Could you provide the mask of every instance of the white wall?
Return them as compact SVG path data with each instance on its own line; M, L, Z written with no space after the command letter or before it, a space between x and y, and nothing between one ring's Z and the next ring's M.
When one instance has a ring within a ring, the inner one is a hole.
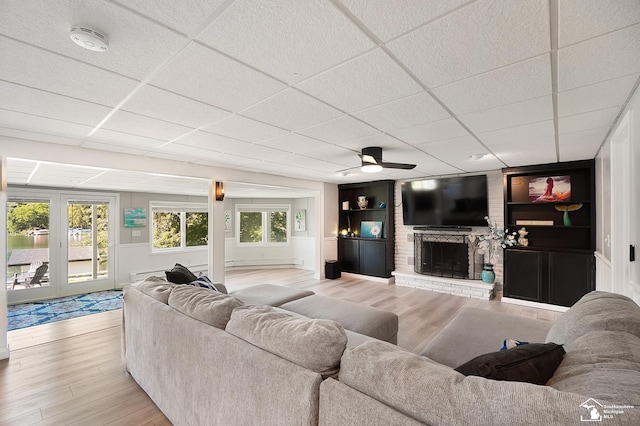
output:
M322 265L321 272L321 276L324 277L324 262L327 260L338 260L338 255L337 242L338 230L339 194L337 185L326 183L324 185L322 209L324 218L322 224L323 246L321 259Z
M7 255L6 251L7 243L6 223L7 193L7 184L6 179L7 175L6 168L6 157L0 156L0 223L5 224L3 232L0 232L0 271L3 271L1 276L5 276L7 269ZM9 349L7 339L7 293L6 278L3 278L4 284L0 290L0 360L5 359L9 357Z
M396 237L395 260L395 265L396 271L403 272L414 272L414 257L413 226L404 226L403 222L401 190L400 185L403 181L396 181L395 192L395 233ZM491 222L496 222L499 227L503 227L504 219L503 186L503 176L501 170L486 172L488 188L489 215ZM496 283L502 283L503 269L502 260L493 266L496 273ZM481 229L483 229L479 227L474 229Z

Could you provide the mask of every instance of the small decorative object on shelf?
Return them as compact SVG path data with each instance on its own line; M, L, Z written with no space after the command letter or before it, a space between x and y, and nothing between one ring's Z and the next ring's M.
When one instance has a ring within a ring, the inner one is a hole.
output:
M483 264L483 269L481 273L481 277L483 282L489 284L490 284L494 283L495 279L495 273L493 269L493 264L487 263Z
M525 227L522 227L518 232L519 237L518 238L517 242L519 246L527 247L529 243L527 238L525 237L529 234Z
M367 196L362 195L357 197L357 203L360 209L366 209L368 205L368 201L366 197Z
M579 210L583 206L582 202L577 204L563 205L556 205L555 208L557 211L561 211L564 212L563 217L563 222L564 226L571 226L571 221L569 217L569 212Z
M507 229L498 228L496 223L490 221L488 216L485 216L488 226L488 232L474 232L469 235L469 239L473 242L477 241L478 250L485 254L485 263L481 274L483 282L492 283L495 279L495 273L493 269L493 262L498 260L502 254L502 248L517 246L516 232L509 233Z
M378 202L378 208L382 209L386 208L386 203L385 203L381 201L382 202Z

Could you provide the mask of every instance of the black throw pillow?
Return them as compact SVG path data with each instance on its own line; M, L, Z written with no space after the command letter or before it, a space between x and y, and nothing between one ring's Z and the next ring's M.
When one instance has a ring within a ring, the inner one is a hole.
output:
M562 346L554 343L531 343L526 345L518 346L507 350L490 353L479 356L456 368L455 370L466 376L478 376L495 380L526 382L541 385L545 384L553 375L563 358L565 352Z
M177 284L186 284L197 280L197 278L190 270L177 262L174 267L170 270L165 272L167 281Z

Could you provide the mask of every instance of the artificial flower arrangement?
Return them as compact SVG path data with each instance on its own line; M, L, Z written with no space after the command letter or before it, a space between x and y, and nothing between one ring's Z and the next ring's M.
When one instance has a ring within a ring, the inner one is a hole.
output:
M488 227L488 232L482 232L478 231L471 234L469 237L472 242L477 241L477 245L480 251L485 254L489 264L499 259L502 254L502 249L515 246L518 244L516 231L509 233L508 229L498 228L496 222L491 222L488 216L483 217L487 221Z

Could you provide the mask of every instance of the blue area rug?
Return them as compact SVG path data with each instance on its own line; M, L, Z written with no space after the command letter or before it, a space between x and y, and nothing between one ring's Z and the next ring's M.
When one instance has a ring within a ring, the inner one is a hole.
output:
M9 331L83 316L122 308L122 290L114 290L112 291L103 291L82 295L65 297L48 301L8 306L8 329Z

